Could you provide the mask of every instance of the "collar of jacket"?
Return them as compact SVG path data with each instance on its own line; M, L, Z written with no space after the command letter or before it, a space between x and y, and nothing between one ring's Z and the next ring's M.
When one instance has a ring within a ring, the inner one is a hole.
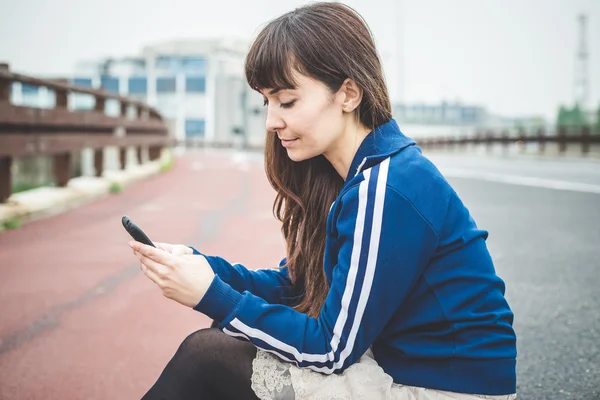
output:
M363 171L363 170L379 163L385 159L409 146L417 144L414 140L404 135L400 130L395 120L391 120L377 127L367 135L359 147L352 161L345 183L347 183Z

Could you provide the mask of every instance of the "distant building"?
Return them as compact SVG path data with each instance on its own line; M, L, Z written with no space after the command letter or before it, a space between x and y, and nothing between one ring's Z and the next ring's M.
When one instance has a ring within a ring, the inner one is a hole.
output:
M102 88L109 92L140 99L159 110L177 138L199 137L211 141L226 142L247 140L250 145L263 143L265 133L261 96L248 88L243 73L243 62L249 43L245 41L224 39L202 39L171 41L145 47L140 54L129 57L113 58L90 62L79 62L74 76L68 78L73 84L91 88ZM53 107L54 95L43 88L30 87L26 85L13 85L11 97L14 103L40 107ZM91 96L73 95L70 101L70 109L91 109L94 105ZM107 102L106 113L118 115L120 108L115 102ZM248 126L248 131L244 133L244 126Z
M418 103L412 104L393 104L393 116L401 123L408 124L431 125L452 125L471 126L482 125L486 123L489 116L485 108L477 106L470 106L457 103L451 103L443 102L439 104L422 104Z

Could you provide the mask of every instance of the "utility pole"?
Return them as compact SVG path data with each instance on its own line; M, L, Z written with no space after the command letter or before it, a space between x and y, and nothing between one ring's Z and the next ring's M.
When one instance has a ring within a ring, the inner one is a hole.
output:
M404 81L404 34L405 30L404 23L405 19L404 14L404 0L397 0L396 5L396 19L395 23L396 49L396 91L397 89L396 103L403 104L405 100L404 97L405 92Z
M583 14L578 16L579 30L579 34L578 49L576 55L575 69L574 92L575 101L584 113L588 111L589 89L588 65L589 55L587 47L587 16Z

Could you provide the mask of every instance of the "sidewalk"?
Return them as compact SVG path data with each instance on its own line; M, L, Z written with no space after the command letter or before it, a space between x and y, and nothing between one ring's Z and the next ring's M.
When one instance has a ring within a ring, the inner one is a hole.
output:
M135 165L119 171L106 171L102 177L77 177L70 180L67 187L42 187L13 194L6 203L0 205L0 231L2 231L4 221L13 221L28 222L54 215L79 207L83 205L110 195L112 191L119 191L134 183L160 173L162 169L167 167L173 157L169 151L165 151L159 160L146 162L142 165Z
M164 298L156 286L139 271L139 266L126 243L129 237L121 225L121 215L129 215L153 240L175 243L193 244L207 254L216 254L254 268L275 268L285 252L279 224L272 216L271 209L274 193L266 180L261 162L233 152L197 152L178 158L173 169L131 185L121 193L109 196L61 214L31 222L18 229L0 232L0 300L3 306L0 322L0 399L139 399L158 376L183 339L190 333L209 325L208 317Z

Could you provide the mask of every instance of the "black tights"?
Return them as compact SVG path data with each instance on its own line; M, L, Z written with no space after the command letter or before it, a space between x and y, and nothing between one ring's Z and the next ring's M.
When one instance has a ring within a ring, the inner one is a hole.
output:
M252 362L256 354L256 348L253 344L235 339L214 328L217 323L213 323L212 327L194 332L183 341L175 354L163 371L157 381L142 400L217 399L258 399L251 388Z

